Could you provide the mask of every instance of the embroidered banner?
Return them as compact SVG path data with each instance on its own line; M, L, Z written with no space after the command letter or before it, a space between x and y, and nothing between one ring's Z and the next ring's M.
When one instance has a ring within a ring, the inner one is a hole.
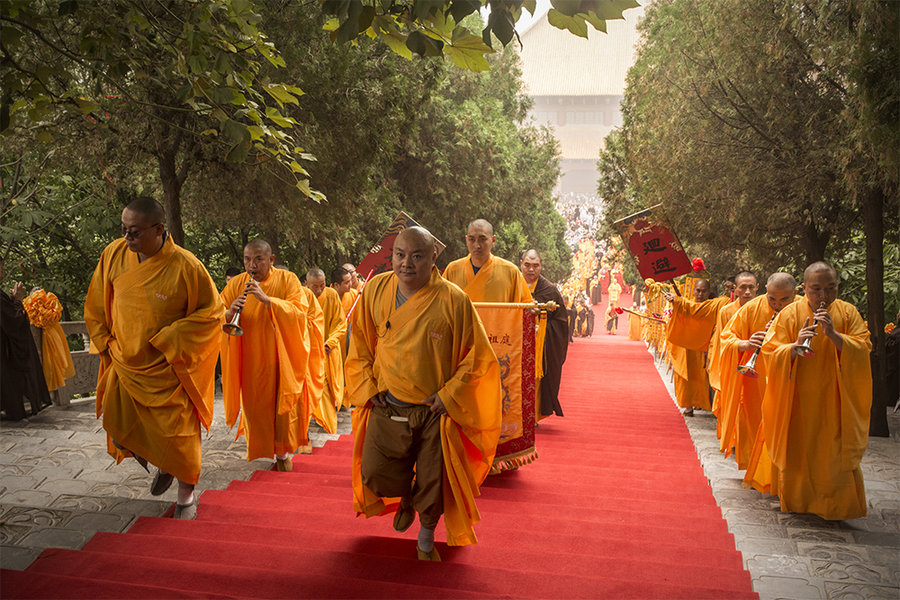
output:
M662 205L658 205L621 219L614 224L631 255L642 278L651 278L657 281L670 280L693 271L692 265L662 209Z
M476 307L487 333L500 366L502 418L501 433L492 471L496 473L532 462L537 456L535 446L535 406L536 400L535 355L536 349L535 330L536 316L531 311L505 305L490 306L480 302Z
M365 277L373 276L388 271L392 270L391 258L393 247L393 243L396 237L403 229L420 225L404 212L400 212L379 241L369 252L356 269L357 273ZM436 239L438 255L446 248L445 244Z

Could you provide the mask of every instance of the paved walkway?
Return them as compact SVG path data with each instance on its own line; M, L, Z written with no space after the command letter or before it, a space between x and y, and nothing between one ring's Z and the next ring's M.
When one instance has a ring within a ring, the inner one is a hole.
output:
M715 495L762 600L781 598L877 599L900 600L900 415L889 413L892 438L871 438L862 464L869 507L867 518L831 523L812 516L779 512L777 499L741 488L741 475L733 461L719 454L713 415L703 412L685 420ZM117 467L105 452L105 437L94 413L93 400L79 402L67 409L51 407L25 422L1 424L0 429L0 566L22 570L46 547L80 548L97 531L124 532L139 515L161 516L175 500L175 486L159 499L149 495L150 476L130 459ZM270 468L270 460L245 461L245 443L225 427L220 396L211 432L203 441L203 472L197 489L224 489L232 479L247 479L254 470ZM318 447L333 438L313 425L312 442ZM349 413L339 413L339 433L350 432Z
M742 487L743 471L738 470L736 462L720 453L714 416L710 412L694 410L696 416L685 419L710 485L753 580L754 589L762 599L900 600L900 413L887 412L892 438L869 437L869 444L861 465L865 483L869 514L865 518L834 522L811 515L780 512L778 498ZM657 361L657 367L674 401L671 374Z

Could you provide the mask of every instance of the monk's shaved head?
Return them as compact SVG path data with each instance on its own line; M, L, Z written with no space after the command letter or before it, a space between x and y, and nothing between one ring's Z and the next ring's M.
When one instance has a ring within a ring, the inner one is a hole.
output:
M312 267L307 271L305 285L312 290L314 294L317 298L320 297L326 287L325 274L323 270L317 267Z
M435 244L435 240L432 234L424 228L419 226L407 227L399 233L396 240L402 240L414 243L417 247L424 248L433 248Z
M485 231L487 235L494 235L493 227L491 223L484 219L476 219L469 223L467 227L467 231L472 231L473 228Z
M325 274L323 270L317 267L311 267L307 272L306 277L307 281L314 280L325 279Z
M748 279L752 279L753 281L757 281L756 275L749 271L743 271L739 273L734 277L734 282L737 283L741 278Z
M151 197L139 197L129 202L125 209L130 211L140 216L140 218L150 224L165 224L165 211L162 205Z
M837 273L833 266L826 262L822 261L818 261L809 265L804 272L804 281L808 280L810 276L816 273L829 272L837 281Z
M522 256L522 261L529 260L536 260L542 262L542 259L539 253L534 249L528 249Z
M249 249L256 250L263 252L263 253L272 254L272 250L271 246L268 242L261 238L257 238L252 240L245 246L245 250Z
M796 279L791 274L782 272L777 272L770 275L766 283L766 288L768 291L775 290L796 290L797 286Z

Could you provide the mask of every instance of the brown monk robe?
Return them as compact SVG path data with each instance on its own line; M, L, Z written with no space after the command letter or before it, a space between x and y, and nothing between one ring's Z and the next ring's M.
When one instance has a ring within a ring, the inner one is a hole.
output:
M180 481L175 518L192 519L196 514L193 491L201 470L201 425L208 429L212 420L216 356L224 308L213 282L203 265L189 252L176 245L164 229L165 212L161 205L151 198L137 198L124 209L121 219L123 237L105 247L93 276L85 302L84 317L93 345L102 357L97 390L97 409L107 433L108 451L119 462L131 455L143 465L150 463L159 468L151 486L151 495L162 495L176 478Z
M676 402L686 416L692 416L694 407L706 410L711 410L709 381L705 366L705 355L709 348L711 338L719 309L730 301L726 296L709 300L710 286L707 280L699 280L694 289L694 301L688 301L669 292L664 292L665 298L673 304L672 316L667 326L667 339L670 357L673 367Z
M762 350L766 360L767 381L762 407L763 432L773 466L773 488L780 497L782 511L812 513L829 520L853 519L866 515L866 503L862 472L859 465L867 446L872 393L872 380L870 364L871 341L865 323L854 306L838 298L838 276L833 267L822 261L808 266L804 274L805 301L794 302L781 310L766 335ZM814 355L803 355L802 346L808 338Z
M548 312L548 317L543 356L543 375L539 389L540 399L537 420L553 414L564 416L559 401L559 390L563 365L566 359L568 344L568 314L563 297L555 285L541 275L542 259L535 249L531 249L524 254L521 261L522 274L529 286L533 299L540 303L551 301L556 302L558 306L555 310Z
M469 256L450 262L443 274L444 278L462 288L473 302L530 303L532 300L528 285L520 271L513 263L492 255L491 250L496 240L492 225L484 219L478 219L468 225L466 239Z

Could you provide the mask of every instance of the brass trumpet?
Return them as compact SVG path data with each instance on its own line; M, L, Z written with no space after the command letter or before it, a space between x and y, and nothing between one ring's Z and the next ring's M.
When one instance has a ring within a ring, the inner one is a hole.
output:
M737 366L737 371L741 374L751 378L758 378L759 374L755 369L756 362L761 351L761 345L753 353L747 363ZM776 311L775 313L767 324L764 333L766 333L774 321L778 313Z
M240 325L240 318L243 307L243 305L236 310L234 315L230 321L222 325L223 332L231 336L242 336L244 332ZM251 273L251 275L248 286L252 283L255 283L254 274ZM247 293L246 288L242 295L246 299Z
M811 343L812 337L805 339L802 344L797 347L797 352L798 356L803 357L811 357L815 355L815 351L811 347ZM826 305L825 302L821 302L819 308L820 309L824 309ZM813 325L817 325L819 323L814 319Z

